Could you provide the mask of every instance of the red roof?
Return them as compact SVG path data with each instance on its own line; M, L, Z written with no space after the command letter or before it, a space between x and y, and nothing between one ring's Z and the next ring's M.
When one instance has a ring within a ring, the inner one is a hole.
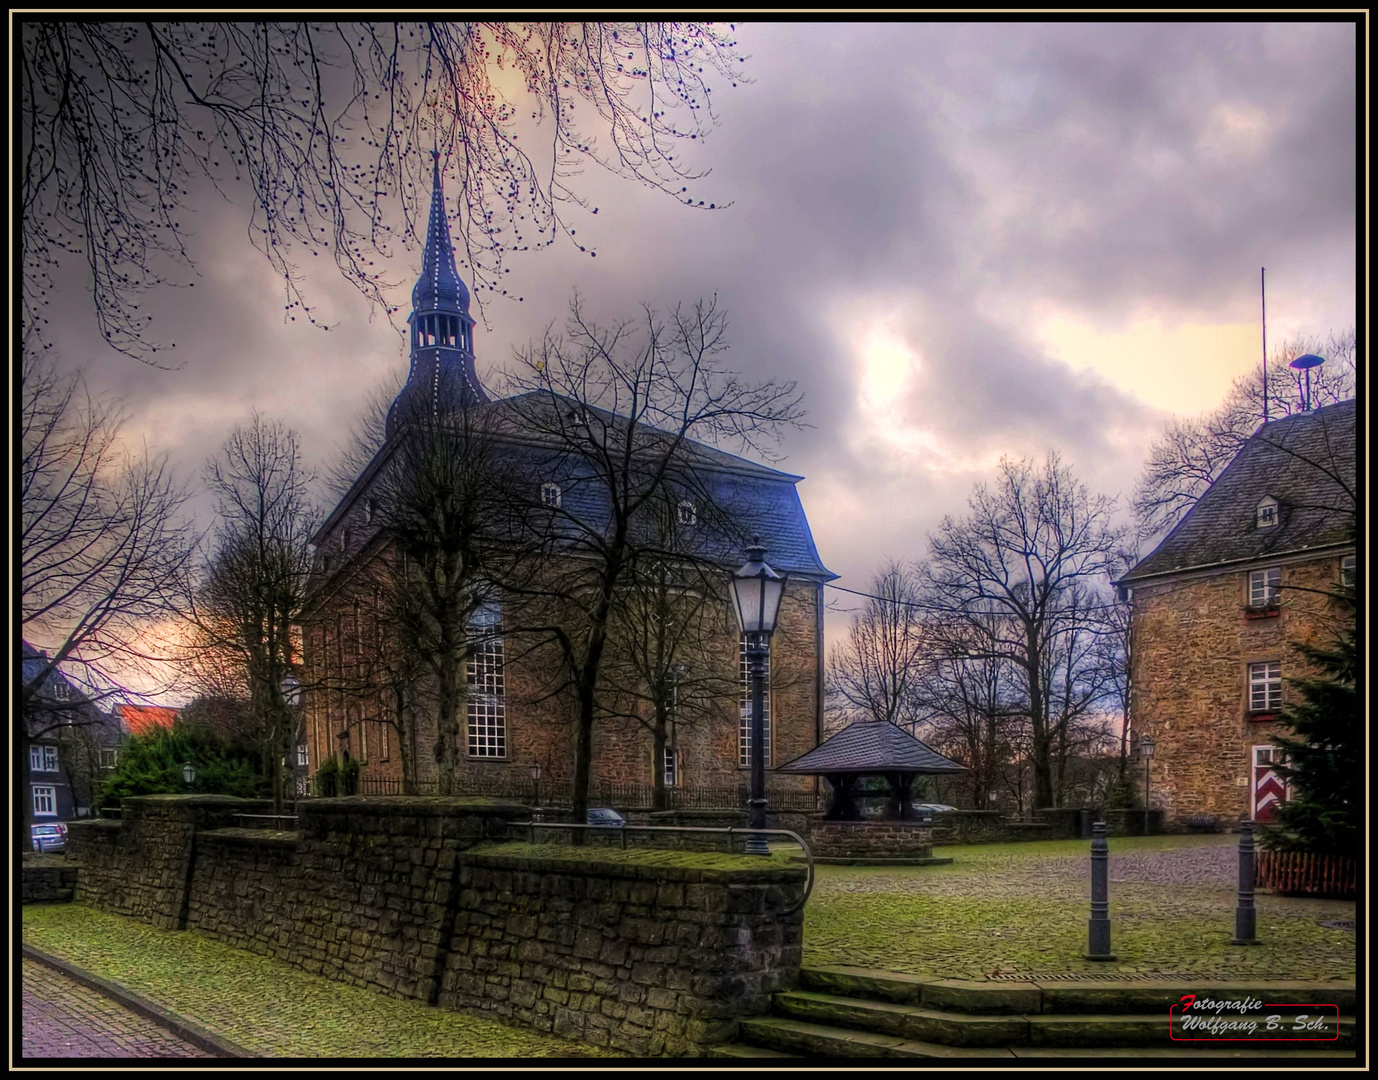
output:
M177 715L178 709L168 707L126 705L119 705L120 716L127 730L133 735L138 736L147 734L158 728L170 729Z

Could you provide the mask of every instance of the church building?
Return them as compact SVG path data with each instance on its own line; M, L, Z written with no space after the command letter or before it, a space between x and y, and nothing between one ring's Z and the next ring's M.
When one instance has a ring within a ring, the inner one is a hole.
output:
M409 418L442 416L457 401L468 411L520 418L519 396L492 396L478 377L469 293L456 268L437 158L422 270L412 292L409 376L388 413L384 443L312 538L318 552L312 595L302 626L307 754L313 776L328 761L358 769L360 794L401 793L405 759L421 793L434 791L438 775L434 717L413 715L403 727L392 722L395 697L370 681L370 658L380 649L378 600L363 569L370 561L389 557L381 525L385 464L415 432ZM723 582L746 559L738 538L758 535L772 567L789 577L768 667L764 744L768 770L813 749L822 739L824 583L836 577L822 564L797 492L798 476L692 441L685 449L698 491L730 493L735 539L713 533L688 499L678 503L678 525L701 533L699 557L721 567ZM538 767L541 800L556 803L568 798L575 760L575 702L568 694L542 694L551 661L549 652L527 646L498 597L475 615L476 648L467 659L453 772L457 794L534 795ZM635 717L603 718L594 726L590 795L595 800L616 786L624 805L641 805L659 769L667 787L741 788L748 780L750 739L745 659L725 592L719 618L712 616L716 645L696 658L692 680L712 665L718 688L715 710L675 728L664 756L657 761L650 729ZM540 438L503 419L513 454L542 453ZM553 480L540 486L539 502L557 509L578 492ZM770 789L804 789L812 781L770 776ZM410 745L397 745L403 730Z

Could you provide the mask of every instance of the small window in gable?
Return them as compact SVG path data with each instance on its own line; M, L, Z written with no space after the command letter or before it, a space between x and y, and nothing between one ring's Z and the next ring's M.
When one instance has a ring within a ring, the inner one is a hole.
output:
M1259 502L1257 509L1257 515L1256 524L1258 528L1269 528L1275 526L1278 522L1278 501L1269 495Z
M556 484L552 482L547 482L541 486L541 500L544 505L556 508L561 507L561 488Z
M680 525L687 526L694 526L697 522L696 509L695 504L691 501L686 499L679 502L678 507L678 521Z

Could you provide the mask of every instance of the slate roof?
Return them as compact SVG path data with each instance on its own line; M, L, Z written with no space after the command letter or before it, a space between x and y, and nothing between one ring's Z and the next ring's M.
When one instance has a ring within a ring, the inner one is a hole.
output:
M939 753L889 721L860 721L850 725L807 753L777 768L775 772L816 774L843 773L914 772L932 774L965 771L965 767Z
M695 531L701 554L728 567L745 561L744 546L754 534L767 546L767 560L777 570L831 580L837 577L821 561L795 485L803 478L691 440L684 447L684 462L695 473L695 481L736 525L738 535L727 535L705 523ZM549 458L549 478L562 487L562 506L592 521L610 516L600 482L581 476L578 454L567 453L525 430L520 417L536 395L547 396L538 391L499 399L476 406L493 417L493 429L522 448L521 452L530 456L532 469L541 473L542 456ZM364 491L392 449L385 445L318 530L312 541L321 546ZM623 421L604 410L587 407L613 426ZM406 438L400 430L396 438Z
M1356 517L1356 402L1351 400L1263 424L1180 522L1156 548L1117 583L1123 585L1159 575L1288 554L1353 542ZM1267 495L1279 502L1279 523L1271 528L1256 527L1257 505Z

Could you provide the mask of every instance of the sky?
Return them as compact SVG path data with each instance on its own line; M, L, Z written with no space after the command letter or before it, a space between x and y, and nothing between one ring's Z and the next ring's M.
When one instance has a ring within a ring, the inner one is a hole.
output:
M477 371L489 384L522 346L564 318L574 291L602 322L715 294L730 319L728 363L750 378L798 381L810 426L783 433L779 466L807 477L798 487L823 561L848 588L865 590L883 558L920 558L943 515L962 516L973 484L991 479L1001 456L1037 457L1056 449L1091 490L1127 500L1153 439L1172 415L1193 415L1217 405L1233 378L1260 364L1259 267L1267 267L1268 342L1344 329L1356 323L1356 27L1348 23L743 23L736 31L751 82L713 88L719 126L695 147L694 164L713 170L696 191L724 208L705 212L591 167L571 185L601 212L571 216L593 257L566 243L509 264L521 303L494 299L475 312ZM233 426L258 411L297 428L308 460L322 466L342 442L370 387L407 371L404 338L322 259L302 266L306 294L330 332L285 318L281 281L247 239L248 201L190 200L197 287L148 297L155 321L177 345L178 370L150 369L103 346L74 272L60 282L72 302L51 335L64 362L83 365L94 390L124 395L133 436L166 453L192 484ZM421 253L413 247L392 266L404 314ZM844 634L854 599L835 592L826 630L831 641Z

